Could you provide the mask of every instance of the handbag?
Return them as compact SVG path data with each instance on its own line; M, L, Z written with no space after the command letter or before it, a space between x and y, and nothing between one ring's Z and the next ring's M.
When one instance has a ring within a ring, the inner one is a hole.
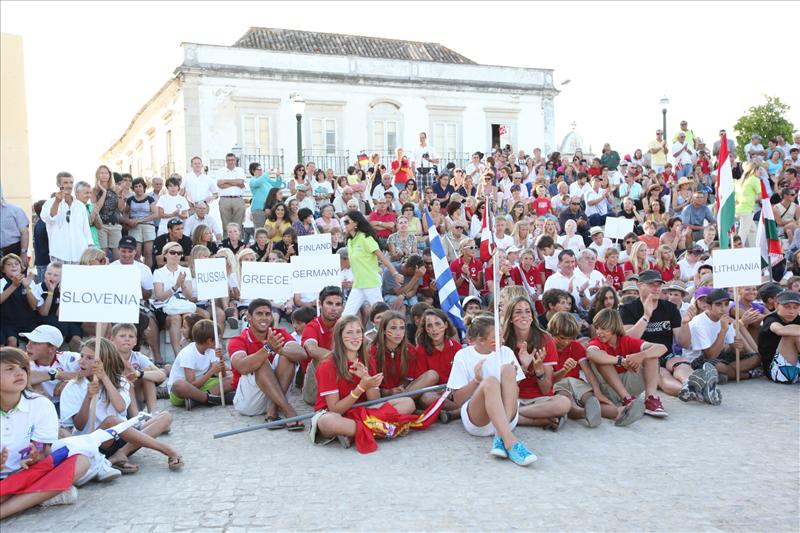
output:
M180 291L172 295L163 306L162 310L165 314L170 316L186 314L191 314L196 312L196 305L184 297Z

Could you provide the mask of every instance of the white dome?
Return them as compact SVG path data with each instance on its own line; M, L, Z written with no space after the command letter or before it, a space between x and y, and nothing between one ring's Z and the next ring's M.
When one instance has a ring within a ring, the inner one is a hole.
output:
M575 154L579 150L585 151L585 146L582 138L574 129L565 136L560 146L560 154Z

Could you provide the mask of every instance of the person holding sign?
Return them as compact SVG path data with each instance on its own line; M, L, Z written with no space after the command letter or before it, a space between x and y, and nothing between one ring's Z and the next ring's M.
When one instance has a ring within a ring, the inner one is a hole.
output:
M342 222L349 236L347 245L353 276L353 285L344 310L344 315L355 315L365 303L370 305L383 300L381 289L381 276L378 261L382 263L394 277L397 284L402 286L404 277L381 251L378 244L378 238L374 228L360 211L351 210L343 217Z
M192 337L194 341L179 352L172 366L169 377L168 384L170 403L177 407L185 406L188 411L196 404L221 405L222 401L220 396L233 390L230 377L226 375L221 384L218 376L225 371L225 364L222 359L222 347L216 347L213 321L204 319L197 322L192 328ZM234 398L225 397L226 404Z
M247 416L254 416L267 413L266 422L279 420L279 410L289 419L297 414L285 396L291 385L298 363L306 359L306 353L285 329L275 327L271 301L258 297L250 302L247 311L247 322L249 327L244 329L240 335L229 340L228 345L233 373L231 385L236 392L232 402L235 409L241 414ZM291 430L301 430L304 426L301 421L284 426Z

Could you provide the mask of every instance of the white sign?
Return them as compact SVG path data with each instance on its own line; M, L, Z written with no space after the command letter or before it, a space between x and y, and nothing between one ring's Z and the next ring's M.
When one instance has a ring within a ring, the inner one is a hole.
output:
M761 284L762 271L760 249L754 248L724 249L717 249L712 252L713 278L713 288L726 288L750 286L757 286Z
M635 220L621 217L607 217L604 232L605 237L612 239L623 239L629 233L633 232L634 221Z
M298 255L315 255L332 254L332 237L330 233L321 233L321 234L298 236Z
M292 272L293 268L290 263L275 263L248 261L242 263L240 290L241 298L251 300L257 298L264 298L275 301L285 301L291 298L295 291L292 284Z
M142 294L139 268L133 265L84 266L78 265L64 265L62 271L60 308L59 309L59 321L67 322L139 323L139 304Z
M292 283L295 288L294 292L308 293L321 291L325 286L336 286L341 287L341 263L339 254L332 254L325 256L291 256L292 274Z
M215 298L225 298L229 296L229 291L226 266L226 260L223 258L209 258L195 260L195 274L194 281L198 300L207 300Z

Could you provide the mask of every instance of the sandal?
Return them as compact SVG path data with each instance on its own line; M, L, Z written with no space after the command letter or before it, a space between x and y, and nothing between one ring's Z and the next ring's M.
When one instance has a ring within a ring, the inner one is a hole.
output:
M297 421L295 422L289 423L285 426L288 431L302 431L306 428L303 421Z
M277 422L283 419L282 418L278 416L267 416L264 421L268 423ZM269 430L277 430L285 428L287 426L284 424L276 424L267 428Z
M120 471L123 475L127 475L134 474L140 470L138 466L130 462L126 461L122 461L112 464L112 468Z
M175 471L181 469L185 464L183 461L181 456L174 456L172 457L168 457L168 466L169 470Z

